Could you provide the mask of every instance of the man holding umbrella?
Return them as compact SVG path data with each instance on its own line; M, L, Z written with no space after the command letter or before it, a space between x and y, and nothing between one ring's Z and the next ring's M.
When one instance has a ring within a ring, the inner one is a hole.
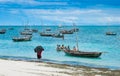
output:
M37 58L40 59L42 56L41 57L42 51L44 51L44 48L41 46L37 46L34 50L37 54Z

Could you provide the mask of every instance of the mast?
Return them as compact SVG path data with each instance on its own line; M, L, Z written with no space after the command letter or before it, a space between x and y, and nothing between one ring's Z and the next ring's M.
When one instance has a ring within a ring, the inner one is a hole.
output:
M78 36L76 31L76 46L77 48L76 47L77 51L79 51L78 40ZM74 22L73 25L75 27L75 31L76 30L76 26Z
M43 20L40 20L41 24L41 28L43 28L44 24L43 25ZM44 31L44 29L41 30Z
M28 29L28 23L29 23L27 19L25 26L25 30Z

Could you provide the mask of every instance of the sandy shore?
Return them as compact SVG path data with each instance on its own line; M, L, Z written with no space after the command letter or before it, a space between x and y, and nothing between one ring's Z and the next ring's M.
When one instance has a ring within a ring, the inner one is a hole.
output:
M0 76L120 76L120 70L114 70L104 69L96 68L92 68L81 66L72 66L66 65L54 64L50 63L36 62L32 62L20 61L6 60L0 59Z

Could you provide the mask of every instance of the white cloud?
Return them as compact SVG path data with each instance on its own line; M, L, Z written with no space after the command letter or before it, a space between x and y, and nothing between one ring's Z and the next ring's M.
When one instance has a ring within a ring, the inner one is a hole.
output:
M51 9L47 10L43 9L26 9L28 10L23 10L24 12L27 16L36 18L41 19L52 21L63 22L68 23L72 23L73 20L75 22L80 21L78 23L82 20L88 17L86 16L89 14L97 14L98 12L98 14L102 11L100 10L91 10L93 9L85 10L81 10L77 9L73 10L74 9L69 9L65 10L67 9L59 10L55 10ZM85 18L82 17L85 16ZM90 19L89 21L91 21Z
M57 9L58 10L53 9L46 9L48 10L44 9L28 9L26 10L27 9L23 10L25 12L29 14L34 14L39 15L43 14L41 15L75 15L88 14L92 14L99 13L102 11L100 10L94 10L90 9L88 10L84 10L74 9L76 10L70 9L66 9L68 10L64 9L61 10Z
M67 2L51 2L53 1L49 2L43 1L42 2L33 0L0 0L0 3L8 3L9 2L18 4L23 5L67 5Z
M49 24L54 23L59 23L72 24L72 22L75 22L77 24L102 24L102 25L104 24L105 25L109 23L110 24L120 24L120 15L114 16L115 15L108 13L113 11L105 12L103 11L105 10L98 9L94 10L96 9L81 9L83 10L79 9L55 9L57 10L53 9L17 9L19 10L15 9L10 9L12 10L8 10L10 14L14 15L15 13L15 15L20 17L21 15L21 19L24 21L27 20L31 21L29 22L33 24L39 23L37 24L41 24L40 20L41 22L41 20L45 23Z
M63 16L65 17L57 16L41 16L42 19L51 21L55 21L65 23L72 23L72 21L77 22L75 21L79 19L78 18L74 16L67 17Z
M0 0L0 2L7 2L11 0L9 0Z

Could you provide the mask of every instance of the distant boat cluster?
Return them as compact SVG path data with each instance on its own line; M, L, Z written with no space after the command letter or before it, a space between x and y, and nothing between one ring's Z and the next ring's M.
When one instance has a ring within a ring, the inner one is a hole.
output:
M32 40L33 33L37 33L37 31L40 35L41 36L47 37L60 38L64 39L64 35L67 34L74 34L72 33L77 32L80 30L78 28L74 28L69 30L67 29L58 30L57 32L52 31L51 28L46 28L45 31L41 31L40 33L37 29L26 28L26 27L23 29L24 30L19 32L19 36L12 37L12 40L15 42L30 41ZM0 29L0 34L5 34L7 30L6 29ZM14 28L9 28L8 30L14 30ZM60 28L62 27L58 27L58 29Z
M31 41L32 35L34 32L38 32L39 31L35 29L31 29L25 28L24 30L20 32L20 36L14 37L11 39L16 42L25 41Z
M78 32L80 30L78 28L74 28L69 30L68 29L64 29L60 30L57 32L51 32L53 31L49 28L46 28L46 31L40 32L40 36L50 37L59 38L63 38L64 40L64 35L67 34L73 34L74 32Z

